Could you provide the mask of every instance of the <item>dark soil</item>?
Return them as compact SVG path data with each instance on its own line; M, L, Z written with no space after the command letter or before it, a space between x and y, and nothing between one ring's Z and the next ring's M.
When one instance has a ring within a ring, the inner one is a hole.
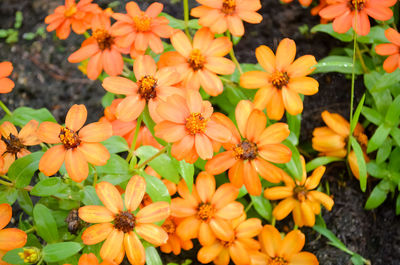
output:
M63 1L59 0L0 0L0 27L4 29L13 27L16 11L22 11L24 18L22 27L19 34L21 40L11 45L0 39L0 61L9 60L15 65L12 77L16 84L13 92L5 95L0 95L1 100L12 110L21 106L27 106L35 108L48 108L60 122L63 122L67 111L73 104L84 103L88 109L90 122L96 120L104 113L100 101L105 92L98 81L91 81L81 74L76 65L68 63L67 57L81 45L82 36L71 35L66 41L57 40L52 33L48 33L46 39L38 37L32 41L22 40L22 34L34 31L41 27L45 27L44 17ZM363 210L367 195L361 192L357 181L349 176L343 164L329 165L323 181L328 181L331 193L336 201L331 212L324 212L323 216L328 228L353 251L370 260L373 265L391 265L400 264L400 218L395 215L395 201L390 199L375 211L367 211ZM280 40L286 37L294 39L297 45L298 56L311 54L320 59L328 55L331 48L343 45L325 34L300 34L299 27L306 25L310 28L319 22L318 18L310 16L309 9L302 8L296 1L288 5L281 5L278 0L263 0L261 13L264 18L262 23L258 25L246 24L246 34L235 49L240 62L256 62L254 49L263 43L275 50ZM320 84L320 91L316 96L305 97L302 127L302 140L310 142L312 129L322 124L320 113L325 109L348 116L350 97L350 80L339 74L315 75ZM351 264L349 255L327 244L327 240L310 229L302 229L307 236L305 249L316 254L322 265ZM179 0L173 1L161 0L166 5L163 11L182 19L182 4ZM196 251L190 251L177 258L171 255L162 255L164 261L181 263L186 259L192 259L194 264L199 264L196 260ZM360 79L356 85L356 99L361 95L364 89ZM96 2L104 7L113 0L101 0ZM146 0L139 3L143 9L152 1ZM120 1L125 3L118 7L117 11L122 9L127 1ZM4 114L0 110L0 117Z

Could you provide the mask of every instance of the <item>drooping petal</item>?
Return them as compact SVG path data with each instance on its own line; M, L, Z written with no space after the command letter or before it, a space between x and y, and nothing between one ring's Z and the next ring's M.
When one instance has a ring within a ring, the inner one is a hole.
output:
M298 202L293 198L289 197L280 202L274 209L273 212L273 214L277 220L281 220L284 218L291 212Z
M87 117L87 111L86 107L82 104L79 105L75 104L69 110L66 117L65 123L67 128L72 130L75 132L82 128L82 127L86 121Z
M121 196L119 192L115 186L108 182L103 181L103 182L98 183L95 188L96 188L96 192L100 200L101 200L105 207L115 214L116 214L120 213L123 209L123 202Z
M329 113L328 111L324 111L321 115L322 118L329 128L336 132L338 134L344 137L348 136L350 132L350 126L348 121L344 119L341 115L334 113Z

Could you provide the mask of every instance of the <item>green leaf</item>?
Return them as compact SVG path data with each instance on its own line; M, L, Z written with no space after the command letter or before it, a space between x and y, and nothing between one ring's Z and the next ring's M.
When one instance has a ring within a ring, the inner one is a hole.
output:
M16 182L16 188L23 188L29 185L34 174L38 169L39 162L44 153L45 152L35 152L18 159L10 166L8 173L8 177Z
M173 27L175 29L181 29L181 30L185 29L185 21L177 19L170 15L166 13L163 12L159 15L168 19L169 21L169 26Z
M346 33L340 34L334 31L332 25L332 23L328 24L320 24L315 26L311 29L311 33L322 32L326 33L337 39L344 42L349 42L353 40L353 34L352 30L350 30Z
M390 189L390 182L384 179L379 182L372 191L366 203L364 208L368 210L370 210L376 208L384 202Z
M110 92L106 92L106 94L102 97L101 102L102 106L105 108L111 105L113 100L115 99L115 94L114 94Z
M52 178L45 179L40 181L35 185L31 191L32 195L44 197L45 196L50 196L55 194L59 192L67 186L62 182L60 178L56 177L52 177Z
M393 127L390 133L393 138L394 142L395 140L396 145L400 147L400 128L394 127Z
M23 264L23 265L28 264L23 261L18 254L19 253L24 252L23 249L24 248L18 248L7 252L2 258L1 260L6 262L10 264L20 265Z
M129 169L127 161L121 157L115 154L111 154L110 159L108 160L106 165L102 166L96 166L96 172L99 174L105 174L116 175L121 174L126 175L129 171Z
M80 244L76 242L59 242L61 243L50 244L44 247L42 252L44 260L44 261L49 262L56 262L61 261L79 252L82 248L81 244Z
M381 114L374 109L364 106L363 107L361 112L366 119L376 125L378 125L382 122L383 118Z
M366 188L367 180L367 176L366 163L365 161L363 152L360 145L359 144L353 137L350 137L351 145L355 153L357 161L357 163L359 167L360 183L360 187L363 192L365 192Z
M33 204L31 198L26 190L20 189L18 189L17 195L17 199L20 206L28 215L32 216L33 212Z
M291 149L292 155L291 160L287 163L285 164L289 171L291 175L292 176L296 179L300 180L302 177L303 170L301 161L300 156L300 154L298 150L289 140L285 140L283 143Z
M163 201L170 202L171 200L169 193L167 188L161 180L156 177L153 176L145 173L146 172L141 172L141 175L145 178L146 184L146 193L148 193L151 199L155 202L159 201Z
M400 95L396 97L390 105L385 117L385 120L388 125L392 127L398 124L399 123L400 109Z
M34 120L38 121L40 123L46 121L56 122L55 118L53 116L48 110L44 108L38 109L34 109L27 107L20 107L16 109L13 112L12 116L6 115L5 116L0 122L1 123L6 120L12 122L14 125L22 127L29 122L29 121Z
M368 35L363 36L359 36L357 37L357 41L361 43L371 44L376 43L386 43L387 41L386 37L385 36L385 29L381 26L373 26L375 27L371 27L370 31L368 34Z
M329 164L330 163L339 161L343 161L343 159L341 158L335 157L331 157L325 156L327 157L318 157L312 160L306 164L306 171L309 172L315 169L320 166Z
M99 181L104 181L109 182L114 185L118 185L124 182L129 180L132 176L133 175L127 172L126 174L122 174L110 175L112 174L102 176Z
M374 151L380 147L384 142L388 136L391 130L391 127L388 127L388 125L384 123L379 126L378 127L373 135L370 139L368 143L367 149L367 153L373 152Z
M399 215L400 213L400 193L397 197L396 204L396 215Z
M330 244L343 251L351 255L354 253L348 249L334 234L333 232L328 229L318 225L314 225L312 228L316 231L324 236L330 240Z
M153 246L149 246L145 248L146 258L146 264L149 265L161 265L163 264L158 252L157 251Z
M296 115L292 115L287 112L286 111L286 116L288 125L291 133L295 133L294 134L296 137L297 142L292 143L297 146L300 135L301 125L301 118L302 120L301 114Z
M319 73L334 72L344 73L351 74L353 70L353 60L351 57L343 56L339 56L333 55L324 58L320 60L316 66L315 65L316 69L313 72L313 74ZM363 72L362 68L359 62L356 62L355 69L355 74L362 74Z
M391 152L392 148L392 142L390 138L386 138L386 139L382 145L378 150L376 158L376 162L379 164L384 162L389 156Z
M194 165L186 162L184 160L178 161L176 159L177 163L176 162L175 165L181 177L185 180L186 184L187 185L190 192L192 192L192 190L194 179Z
M350 125L351 131L352 132L354 132L356 126L358 122L361 111L364 104L365 98L365 93L364 93L354 113L352 121Z
M7 186L0 186L0 204L5 203L12 205L16 200L18 195L18 191L16 188Z
M28 33L24 33L22 36L23 39L28 40L33 40L36 36L36 34L32 32L26 32Z
M384 178L388 176L388 171L384 165L387 165L385 164L377 164L376 161L370 161L367 165L367 172L372 176L378 178Z
M82 203L85 205L102 205L102 203L98 197L95 188L92 186L85 186L83 190L81 192Z
M363 259L360 255L356 254L354 254L353 256L352 254L351 260L353 264L354 265L363 265L364 263Z
M39 203L37 204L36 204L33 210L33 214L34 222L37 232L37 234L47 242L50 243L56 242L58 239L58 231L56 222L53 216L51 211L45 206Z
M271 222L272 218L272 207L270 201L265 198L264 197L263 195L259 196L254 196L250 195L253 205L255 209L263 218L269 222Z
M14 27L15 29L19 29L21 27L23 20L23 13L21 11L17 11L15 15L15 20Z
M115 135L102 142L101 142L107 149L110 153L111 154L119 153L128 151L129 149L128 143L126 141L124 137L118 136Z

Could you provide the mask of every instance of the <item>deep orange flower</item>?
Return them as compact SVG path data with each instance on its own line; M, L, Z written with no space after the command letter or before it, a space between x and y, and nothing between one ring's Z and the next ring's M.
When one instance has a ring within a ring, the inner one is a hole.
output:
M177 227L180 222L180 220L176 218L170 217L165 220L165 221L162 226L162 227L168 234L168 242L160 246L160 250L165 253L169 253L173 252L175 256L181 253L181 249L188 250L193 248L193 244L191 240L183 240L177 235L176 230Z
M39 139L46 143L53 144L62 143L59 145L55 145L45 152L39 163L39 170L47 176L54 175L60 168L65 160L65 167L71 179L77 182L81 182L87 178L89 171L88 163L98 166L106 164L110 156L109 152L100 142L105 140L112 136L112 128L109 123L101 122L96 122L83 126L87 118L87 111L85 105L74 105L71 107L66 116L65 127L53 122L44 122L39 125L38 134Z
M173 95L167 98L166 102L160 102L157 110L159 114L164 120L155 126L155 136L164 139L165 141L173 143L171 150L171 154L178 160L184 159L187 163L194 163L199 156L204 160L213 158L213 144L226 142L230 140L231 134L229 130L211 119L213 108L210 102L202 100L200 93L194 90L188 90L186 98L179 95Z
M124 65L121 53L125 53L125 51L117 46L115 42L115 36L111 30L111 20L106 16L94 16L92 20L92 36L87 39L82 43L81 48L76 51L69 56L68 61L72 63L77 63L89 59L86 70L88 78L94 80L102 73L103 69L109 76L116 76L122 74L123 66Z
M5 61L0 63L0 94L4 93L8 93L11 92L15 85L13 81L6 77L10 76L13 70L13 67L11 62Z
M25 148L28 146L38 145L40 142L36 133L39 122L32 120L23 127L19 133L13 124L7 121L4 122L0 127L0 131L2 138L0 141L0 156L2 156L4 160L3 166L0 166L0 174L4 174L7 173L9 168L16 158L20 158L31 153Z
M138 56L134 63L134 72L137 82L134 82L129 79L122 77L109 77L105 78L102 85L108 91L112 93L126 95L126 97L121 101L116 110L116 115L119 120L124 121L131 121L137 119L144 109L147 103L149 109L150 115L155 122L160 122L162 119L156 110L159 103L165 101L168 96L175 94L185 94L182 90L173 86L180 82L180 75L176 72L166 68L157 70L157 66L153 58L148 55Z
M375 49L376 53L383 56L388 56L384 62L383 67L386 72L390 73L394 72L397 68L400 68L400 33L394 29L393 28L389 28L385 30L385 34L386 38L392 43L380 44L375 47Z
M12 209L9 204L3 203L5 204L0 204L0 265L8 265L8 263L2 261L2 257L9 251L14 249L23 247L27 241L27 234L23 231L19 229L15 228L5 228L10 221L12 217Z
M262 7L259 0L196 0L202 5L191 9L191 15L195 17L199 17L199 24L204 27L209 27L213 33L221 34L228 30L235 36L244 36L244 30L243 20L249 23L257 24L262 21L263 17L255 11L259 10Z
M294 61L296 54L296 45L293 40L286 38L279 43L275 56L273 52L269 47L262 45L256 49L256 56L259 63L266 71L250 71L243 74L240 79L240 85L245 88L253 89L260 88L257 92L254 99L255 108L262 109L266 108L269 119L280 120L284 113L285 109L292 115L296 115L301 113L303 109L303 103L298 93L306 95L313 95L317 93L319 85L315 79L306 76L314 70L313 66L317 63L313 55L308 55L303 56Z
M171 42L177 52L167 52L160 56L159 64L166 65L175 68L178 73L181 73L183 86L189 89L199 90L200 86L211 96L217 96L223 92L223 85L218 75L229 75L233 73L235 69L235 64L230 60L224 57L232 48L232 42L226 37L221 37L214 40L214 34L207 28L202 28L195 33L193 45L183 31L178 31L171 36Z
M281 123L276 123L266 128L267 118L263 112L254 108L253 104L250 101L244 100L239 102L236 108L235 115L239 130L238 131L232 121L227 117L220 113L215 113L215 119L231 130L233 136L230 143L224 144L225 152L219 153L206 163L205 168L211 174L216 175L220 174L229 169L228 175L231 183L239 188L244 184L248 192L252 195L257 196L261 194L262 188L258 174L270 182L275 183L280 183L283 171L269 162L286 163L290 161L291 157L291 153L290 149L281 143L285 139L289 136L290 132L287 124Z
M312 0L299 0L299 3L304 7L308 7L312 2ZM283 3L290 3L294 0L282 0Z
M198 238L200 243L204 246L213 244L217 239L225 241L231 241L234 237L234 231L229 221L236 218L243 214L243 205L235 200L239 193L239 189L228 183L223 184L216 190L215 177L205 172L201 172L197 177L191 194L183 179L178 185L178 192L181 197L172 199L171 204L171 216L179 218L184 218L181 223L177 226L177 235L183 240L188 240L194 238Z
M299 230L294 230L290 232L283 238L279 232L276 228L270 225L265 225L262 230L261 235L260 233L259 238L261 245L262 251L267 254L267 259L266 263L276 265L318 265L319 263L315 255L309 252L304 251L300 252L303 247L305 243L305 237L303 233Z
M115 13L113 16L117 21L112 27L114 34L118 37L116 41L121 47L130 47L131 55L132 58L136 58L137 55L144 54L148 46L154 53L162 53L164 49L161 38L169 38L173 32L173 28L169 26L169 20L164 17L157 17L161 12L163 8L163 4L156 2L150 5L145 12L141 11L137 3L132 1L127 3L126 6L127 14Z
M45 23L48 24L47 29L50 32L56 30L56 35L61 39L66 39L69 35L71 31L71 27L74 32L78 34L82 34L89 28L93 13L97 13L102 10L96 4L90 3L94 0L81 0L77 3L73 0L65 0L65 5L59 6L55 9L54 13L49 15L45 19Z
M247 265L251 264L251 254L259 250L260 246L259 242L253 238L261 232L262 228L261 220L257 218L251 218L246 220L246 214L243 214L242 216L232 221L232 226L234 230L234 237L229 241L217 240L211 245L202 247L198 252L197 258L202 263L208 263L212 261L217 265L228 265L231 258L235 265Z
M315 128L313 132L312 145L314 149L320 152L320 155L337 157L342 158L346 157L347 153L347 144L350 131L350 123L340 115L335 113L329 113L328 111L324 111L321 115L323 120L327 126L323 127ZM367 137L364 133L364 129L361 124L357 123L356 127L353 133L353 135L360 145L364 153L364 157L367 162L369 161L366 151L368 143ZM352 172L357 179L359 179L359 169L356 157L353 149L347 157Z
M337 2L337 0L319 0L319 4L311 9L311 12L310 10L311 15L315 16L319 15L319 12L324 8L331 4L333 4ZM321 18L320 21L321 24L325 24L328 23L329 20L327 19Z
M324 19L333 20L333 28L335 32L342 33L346 33L351 28L355 29L356 33L360 35L367 35L370 30L370 22L368 16L370 16L375 19L385 21L390 19L393 15L393 13L390 7L396 4L397 0L337 0L336 3L331 4L320 11L319 14Z
M79 217L86 222L96 224L88 228L83 232L82 237L83 243L87 245L93 245L101 242L105 240L100 251L100 255L102 259L114 260L119 264L126 253L128 259L131 264L145 264L145 250L137 234L146 241L156 246L166 243L169 235L160 227L152 223L166 219L170 213L170 205L166 202L159 202L153 203L143 208L136 214L133 213L138 207L145 193L146 183L143 177L136 175L130 179L126 188L124 202L117 188L110 183L106 182L101 182L96 185L96 193L105 206L92 205L79 208Z
M100 264L95 254L91 253L88 254L82 254L82 255L79 260L78 265L117 265L117 263L113 261L105 260L103 260ZM70 264L63 264L66 265L72 265Z
M166 179L161 179L161 177L154 169L149 166L147 166L145 170L146 173L150 175L154 176L161 180L167 188L170 196L172 196L176 193L177 189L177 185L174 183Z
M291 211L292 213L295 224L300 227L305 226L313 227L315 223L315 215L319 214L321 209L320 205L322 204L326 209L330 211L334 203L334 201L327 195L319 191L313 190L318 187L318 186L325 171L325 167L321 166L314 170L311 176L307 178L304 159L302 156L301 158L303 169L302 179L294 181L290 176L286 175L283 180L286 186L280 186L268 188L264 191L264 196L270 200L277 200L284 199L274 208L273 213L274 217L278 220L285 218Z

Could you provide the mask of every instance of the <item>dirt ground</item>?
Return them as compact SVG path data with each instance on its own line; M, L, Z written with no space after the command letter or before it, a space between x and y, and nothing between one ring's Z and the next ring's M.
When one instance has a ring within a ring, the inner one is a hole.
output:
M12 77L17 86L12 93L0 96L2 101L12 110L20 106L27 106L35 108L48 108L59 121L63 121L67 111L73 104L84 103L88 109L90 122L96 120L104 113L100 101L105 92L98 81L91 81L81 74L76 65L68 63L67 57L80 46L83 37L74 35L64 41L58 40L53 33L48 33L45 39L38 37L30 41L22 39L23 33L34 32L44 25L44 17L63 1L59 0L0 0L0 28L6 29L13 26L16 11L22 11L24 19L19 33L20 39L16 44L7 44L0 38L0 61L9 60L15 65ZM357 181L348 176L345 166L341 164L333 164L329 166L322 182L328 182L336 203L331 212L322 212L328 228L353 251L370 260L373 265L393 265L400 264L400 217L395 216L395 201L390 198L375 211L366 211L362 208L368 196L361 192ZM275 50L280 40L285 37L295 39L298 56L312 54L318 59L325 57L333 47L344 45L326 35L320 34L301 34L298 28L306 25L310 28L319 22L318 18L310 16L309 9L301 7L297 2L287 5L281 5L278 0L262 0L263 7L260 12L263 16L263 23L256 25L246 24L246 35L235 48L239 62L255 63L254 49L263 43ZM301 138L303 142L310 142L313 128L322 124L320 113L325 109L348 116L350 96L350 81L340 74L319 74L314 77L320 82L320 93L305 98ZM318 235L311 229L302 229L307 237L305 249L316 254L322 265L340 265L351 264L349 255L329 245L324 237ZM178 0L160 0L166 5L163 11L182 19L182 3ZM193 264L198 264L195 255L196 251L189 251L178 257L162 254L163 261L181 263L188 258L193 260ZM356 83L356 99L363 93L364 88L361 82ZM142 8L147 7L151 0L138 1ZM103 8L113 0L97 1ZM127 1L123 2L116 10L122 9ZM195 6L193 0L190 6ZM4 114L0 110L0 117Z

